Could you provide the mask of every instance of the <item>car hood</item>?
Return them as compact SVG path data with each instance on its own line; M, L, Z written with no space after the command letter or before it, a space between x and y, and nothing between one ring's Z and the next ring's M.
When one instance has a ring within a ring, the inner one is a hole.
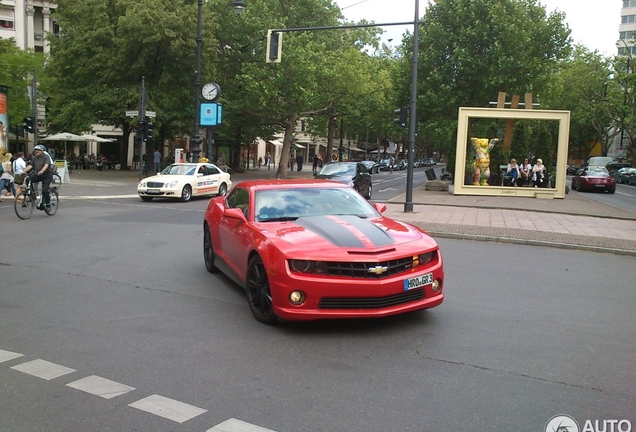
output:
M340 182L349 182L352 180L353 176L349 175L334 175L322 174L318 174L314 177L317 179L329 179Z
M431 243L426 247L434 247L436 244L434 240L414 227L391 219L385 218L366 219L349 215L341 216L319 216L303 217L291 222L265 222L263 226L271 240L300 248L310 249L314 251L330 251L335 247L350 250L378 250L391 248L406 243L428 239Z
M159 182L168 183L177 180L185 180L189 177L190 178L194 178L193 176L175 175L168 174L164 175L157 175L149 177L143 179L142 182Z

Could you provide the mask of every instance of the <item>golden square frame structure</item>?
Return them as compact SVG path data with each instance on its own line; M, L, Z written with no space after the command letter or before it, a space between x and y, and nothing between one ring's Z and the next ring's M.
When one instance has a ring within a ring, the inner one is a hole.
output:
M570 122L570 111L539 110L529 109L476 108L460 107L459 111L455 169L453 189L453 195L509 196L529 197L550 199L555 198L565 199L566 173ZM554 188L544 188L497 186L485 186L465 185L465 171L468 147L468 126L471 118L507 119L520 120L541 120L558 121L559 126L556 171L556 180Z

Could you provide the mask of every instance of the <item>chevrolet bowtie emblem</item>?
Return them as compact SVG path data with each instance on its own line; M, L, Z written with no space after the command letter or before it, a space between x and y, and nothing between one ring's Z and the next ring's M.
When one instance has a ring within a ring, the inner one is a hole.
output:
M389 267L385 266L381 266L379 265L368 269L368 272L377 275L379 275L387 271Z

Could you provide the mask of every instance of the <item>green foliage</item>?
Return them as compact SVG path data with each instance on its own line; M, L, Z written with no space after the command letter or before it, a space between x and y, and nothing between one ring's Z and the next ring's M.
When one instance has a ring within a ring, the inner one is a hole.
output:
M9 87L8 96L8 114L10 126L18 128L21 127L22 119L32 113L27 87L32 85L33 71L35 70L39 77L42 78L41 73L43 55L32 52L26 52L19 49L15 44L14 39L0 39L0 77L0 84Z

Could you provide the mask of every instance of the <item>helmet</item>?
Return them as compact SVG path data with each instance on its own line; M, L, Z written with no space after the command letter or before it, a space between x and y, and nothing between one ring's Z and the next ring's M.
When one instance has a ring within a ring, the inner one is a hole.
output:
M47 149L42 145L37 145L34 147L34 151L35 150L45 151Z

